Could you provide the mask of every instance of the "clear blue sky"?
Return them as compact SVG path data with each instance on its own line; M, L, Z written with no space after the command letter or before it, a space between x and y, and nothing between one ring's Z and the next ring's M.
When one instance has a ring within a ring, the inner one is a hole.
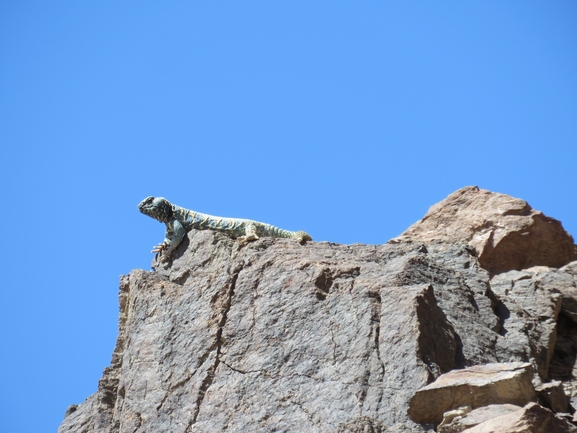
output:
M117 333L118 277L135 268L150 269L150 246L163 239L163 225L138 213L136 204L148 195L163 196L180 205L210 214L257 219L288 229L308 231L315 239L343 243L384 243L424 215L429 207L462 186L473 185L523 198L534 207L562 221L569 232L577 235L577 1L280 1L208 2L46 1L0 1L0 90L1 282L0 431L15 433L55 432L69 403L80 403L96 390L99 377L109 362Z

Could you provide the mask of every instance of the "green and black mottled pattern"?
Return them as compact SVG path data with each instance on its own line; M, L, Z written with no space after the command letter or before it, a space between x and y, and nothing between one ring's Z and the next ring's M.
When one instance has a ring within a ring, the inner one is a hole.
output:
M140 212L145 214L163 223L167 223L173 219L173 211L171 203L167 200L163 198L155 198L151 196L143 200L138 206Z
M247 241L262 237L290 238L296 239L300 242L313 241L309 234L302 231L294 232L278 228L269 224L243 219L217 217L193 211L175 205L161 197L147 197L138 206L140 212L166 224L165 243L167 247L165 254L170 254L180 243L185 233L193 229L202 230L215 230L225 233L234 238L246 237Z

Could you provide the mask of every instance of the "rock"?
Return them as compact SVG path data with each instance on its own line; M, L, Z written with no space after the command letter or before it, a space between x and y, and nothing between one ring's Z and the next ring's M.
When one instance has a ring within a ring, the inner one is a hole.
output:
M530 363L496 363L455 370L442 375L434 382L418 390L409 402L408 414L412 420L421 423L440 423L445 412L464 406L469 406L474 409L482 406L507 403L522 406L528 402L537 399L531 382L533 375Z
M67 409L64 416L65 418L69 416L71 414L77 410L78 406L79 405L72 404L74 405L70 405Z
M367 417L360 417L348 423L341 423L338 428L337 433L384 433L385 431L384 426L377 420Z
M577 355L577 262L573 262L560 269L552 269L541 277L537 282L539 286L546 290L559 292L562 296L561 311L557 320L555 345L553 355L549 364L549 378L563 381L563 387L573 406L577 408L577 367L576 363Z
M545 281L548 285L554 287L561 292L563 296L562 305L562 312L575 322L577 322L577 260L563 267L557 272L552 272Z
M62 423L59 432L94 432L89 422L83 430L70 419L79 413L108 420L110 432L117 425L120 431L199 432L260 430L325 432L358 423L359 416L375 420L374 429L381 425L401 431L418 432L427 430L407 419L406 406L414 391L454 367L465 346L457 342L456 332L437 300L437 289L444 305L455 318L467 314L467 326L480 335L492 334L471 302L476 296L453 270L418 251L419 245L407 244L375 246L310 243L304 246L290 240L265 238L243 246L222 234L207 231L193 232L179 246L172 264L157 264L157 272L134 271L121 281L121 323L113 362L93 399L106 403L98 406L85 403ZM490 301L479 294L479 303L491 315ZM467 354L480 349L467 345Z
M538 395L539 401L542 405L550 409L556 413L569 413L569 399L565 393L562 383L559 381L554 381L549 383L538 385L535 389Z
M577 431L577 429L565 420L557 418L552 412L535 403L529 403L522 409L512 413L495 418L463 431L465 433L493 433L497 432L502 433L571 433Z
M499 332L502 337L497 341L497 345L504 353L508 353L508 361L518 361L531 359L535 370L539 375L541 380L547 380L549 373L549 364L553 356L556 339L556 325L562 302L562 295L554 284L545 284L552 270L546 267L536 267L521 271L511 271L495 276L491 281L491 289L499 301L496 310L501 319L501 328Z
M577 303L577 292L574 277L571 273L573 262L561 269L557 269L540 266L527 269L523 271L511 271L497 275L490 281L491 289L497 301L495 309L501 321L499 333L502 337L497 340L496 345L500 361L521 361L530 359L540 379L536 382L552 379L571 381L577 374L573 369L575 365L577 342L577 325L574 314Z
M577 349L577 324L571 320L572 294L577 268L570 263L561 269L535 268L492 276L481 264L472 246L463 241L401 239L384 245L342 245L315 241L301 245L289 239L262 238L247 245L211 231L190 231L167 264L153 261L154 272L136 270L121 278L119 333L110 366L105 369L97 391L64 418L58 433L101 433L168 432L172 433L269 431L422 433L436 426L413 422L407 413L412 396L445 373L464 371L465 367L511 361L528 361L538 374L525 364L495 372L495 376L523 375L521 390L526 391L526 382L545 380L544 374L563 376L563 387L571 387ZM472 386L474 404L493 402L482 387ZM519 383L513 380L505 393L519 394ZM435 417L437 425L445 412L469 402L441 410Z
M96 393L86 399L82 404L73 406L77 406L76 410L70 412L66 411L65 418L58 431L62 431L78 433L90 432L91 433L110 433L113 424L112 417L111 408L104 404L100 401L101 393Z
M520 270L536 266L561 267L577 259L577 255L573 239L563 228L560 222L532 209L527 202L504 194L495 193L475 187L462 188L430 208L425 217L410 227L396 239L423 242L437 240L466 242L478 255L481 266L493 275L511 270Z
M437 432L441 432L445 431L446 432L450 430L448 427L450 424L453 425L453 420L462 418L473 410L470 406L464 406L457 409L448 411L443 414L443 418L441 423L437 427Z
M561 313L558 320L557 327L557 336L553 358L550 363L550 367L549 371L551 379L562 381L565 393L569 398L572 406L577 408L577 380L574 378L577 377L577 367L576 363L577 355L577 324L567 316Z
M430 243L423 252L423 245L418 243L383 245L383 250L391 254L386 270L391 270L395 285L417 285L433 283L436 301L454 328L457 336L456 367L461 368L470 365L498 362L498 355L493 348L499 336L499 319L494 313L495 300L490 287L488 273L479 267L477 260L467 249L465 245L457 244ZM399 256L393 252L399 247L403 249L408 248L415 253Z
M445 413L443 421L438 427L438 433L459 433L467 429L482 423L488 420L523 409L520 406L508 404L497 404L495 405L483 406L471 411L469 406L469 411L463 411L463 413L453 414L452 411Z

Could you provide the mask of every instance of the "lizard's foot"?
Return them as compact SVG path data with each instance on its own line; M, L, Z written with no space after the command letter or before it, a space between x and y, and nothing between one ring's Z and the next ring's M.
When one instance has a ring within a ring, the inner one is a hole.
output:
M255 241L259 239L259 237L255 234L247 234L249 235L239 237L238 240L242 243L246 243L251 241Z
M152 253L156 253L157 257L160 262L166 262L170 260L170 255L171 257L170 251L167 250L168 245L165 241L153 248Z
M159 261L162 262L166 262L170 261L170 255L165 253L161 254L160 253Z
M257 230L254 224L255 223L249 222L251 223L248 223L245 229L245 235L238 238L243 243L256 240L260 238L257 234Z
M166 247L167 246L166 243L162 243L154 247L153 248L151 252L152 253L161 253Z
M157 259L161 262L166 262L170 260L170 252L166 250L168 246L166 242L164 242L154 247L154 248L151 252L156 254Z
M296 232L295 239L302 244L307 242L305 241L312 241L312 237L307 233L303 231L300 231Z

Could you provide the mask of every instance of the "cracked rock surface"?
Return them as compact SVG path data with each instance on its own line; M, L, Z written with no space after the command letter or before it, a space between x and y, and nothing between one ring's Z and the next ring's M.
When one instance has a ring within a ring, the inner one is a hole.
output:
M434 426L416 423L407 416L409 400L421 389L448 371L476 365L503 362L530 362L534 384L547 383L552 377L571 385L577 343L577 326L573 326L577 303L576 268L572 263L561 269L546 268L546 263L532 263L540 269L504 272L492 279L467 241L398 239L385 245L339 245L321 241L299 245L295 240L263 238L246 245L214 231L190 231L168 263L153 262L154 271L135 270L120 279L119 335L110 366L105 369L97 392L80 405L70 407L58 433L153 433L232 432L427 432ZM565 321L562 338L557 338L557 321Z

